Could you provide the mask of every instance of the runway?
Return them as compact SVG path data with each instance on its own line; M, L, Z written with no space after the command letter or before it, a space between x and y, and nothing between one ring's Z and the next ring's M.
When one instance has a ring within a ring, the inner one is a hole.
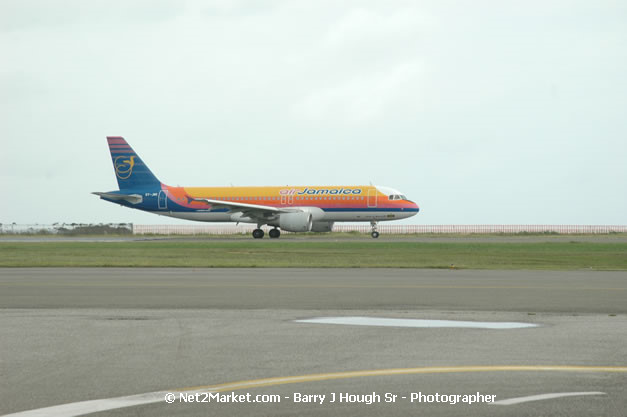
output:
M627 272L545 271L502 271L391 269L315 269L307 268L247 269L81 268L17 268L0 270L0 308L209 309L342 309L346 310L361 309L447 309L456 310L626 314L627 310Z
M553 414L574 415L620 415L627 406L623 388L627 383L627 272L589 272L314 269L49 269L0 269L0 319L2 363L0 415L61 405L85 411L97 406L102 415L313 415L498 415L529 416ZM417 328L299 322L313 318L349 317L389 319L446 320L450 322L534 323L537 327L491 329L442 327ZM154 395L187 389L254 395L279 395L281 403L167 403ZM410 402L411 393L430 394L491 394L498 401L517 399L509 405ZM332 393L356 395L381 395L381 402L330 402ZM327 395L324 403L295 401L294 394ZM45 411L51 415L71 415L68 408ZM384 402L386 392L398 396L395 402ZM133 408L118 408L125 400Z

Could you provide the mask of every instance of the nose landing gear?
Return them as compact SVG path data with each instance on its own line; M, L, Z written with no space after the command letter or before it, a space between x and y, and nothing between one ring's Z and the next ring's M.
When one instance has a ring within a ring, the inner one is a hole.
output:
M377 230L377 222L373 221L371 223L371 234L372 238L377 238L379 237L379 233Z

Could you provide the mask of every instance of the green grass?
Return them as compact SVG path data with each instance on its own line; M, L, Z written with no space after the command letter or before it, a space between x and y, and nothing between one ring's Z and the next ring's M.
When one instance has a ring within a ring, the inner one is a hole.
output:
M529 243L413 242L384 242L380 241L350 242L324 242L308 241L304 242L250 241L187 242L171 242L165 241L108 243L75 242L13 243L0 243L0 267L224 267L389 267L412 268L447 268L490 269L536 269L559 270L591 269L596 270L627 270L627 243L567 242Z

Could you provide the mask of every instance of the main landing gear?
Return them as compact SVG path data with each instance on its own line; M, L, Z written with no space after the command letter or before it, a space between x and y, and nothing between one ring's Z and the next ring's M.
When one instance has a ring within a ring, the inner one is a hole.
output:
M371 234L372 238L377 238L379 237L379 233L377 230L377 222L373 221L371 223Z
M259 239L263 238L265 233L262 229L258 228L254 230L253 230L252 234L255 239ZM269 237L272 238L279 238L281 233L279 229L275 228L269 231Z

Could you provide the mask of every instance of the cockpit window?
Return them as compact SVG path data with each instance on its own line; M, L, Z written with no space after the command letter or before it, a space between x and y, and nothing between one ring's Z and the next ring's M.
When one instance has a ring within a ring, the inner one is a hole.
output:
M407 200L407 197L404 195L397 195L391 194L393 195L389 195L388 198L390 200Z

